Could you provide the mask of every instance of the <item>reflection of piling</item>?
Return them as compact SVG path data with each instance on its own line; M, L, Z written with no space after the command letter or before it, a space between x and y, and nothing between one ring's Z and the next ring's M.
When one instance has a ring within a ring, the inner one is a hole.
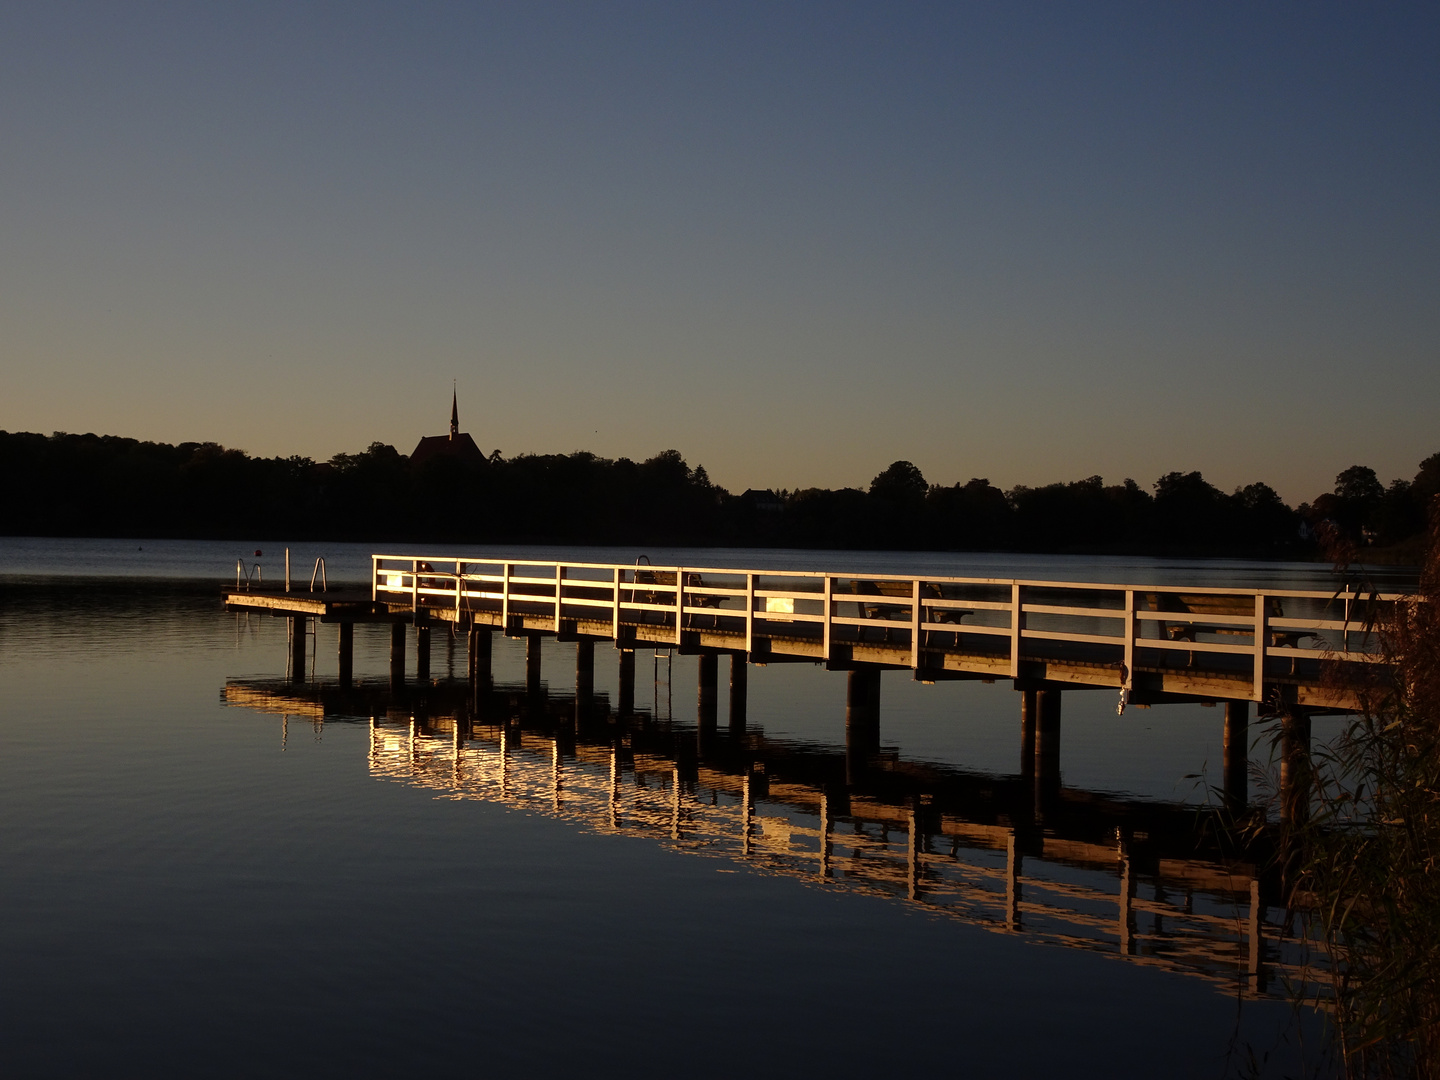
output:
M405 654L406 628L405 624L397 621L391 624L390 660L390 682L393 689L398 690L404 688L405 678Z
M351 688L353 681L353 658L354 624L348 621L339 623L338 652L338 673L339 683L342 688Z
M846 765L847 783L854 787L861 783L869 763L879 752L880 669L876 668L852 669L848 674L846 720Z
M1224 802L1233 812L1244 809L1248 801L1248 739L1249 703L1244 701L1227 701L1225 707L1223 746L1223 780Z
M1257 879L1251 879L1250 888L1247 935L1248 940L1247 959L1247 986L1250 991L1258 993L1267 989L1264 966L1265 945L1263 934L1264 903L1261 891L1261 882Z
M1136 924L1134 901L1136 897L1136 876L1129 844L1122 836L1118 846L1118 855L1120 866L1120 879L1118 925L1119 947L1121 954L1134 955L1136 951Z
M730 659L729 727L732 734L743 733L746 723L748 684L748 665L744 653L732 653Z
M1021 929L1022 877L1023 854L1016 833L1012 830L1007 837L1006 849L1007 853L1006 874L1006 928L1015 932Z
M307 655L306 640L308 621L304 616L291 616L289 620L290 644L290 677L292 682L299 683L305 681Z
M620 649L619 653L618 694L617 712L621 716L631 716L634 712L635 684L635 650Z

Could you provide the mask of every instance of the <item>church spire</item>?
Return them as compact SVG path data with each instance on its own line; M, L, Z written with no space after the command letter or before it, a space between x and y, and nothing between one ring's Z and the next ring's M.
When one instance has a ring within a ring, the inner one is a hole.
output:
M459 433L458 420L458 398L456 389L452 386L452 412L450 424L450 439L455 439Z

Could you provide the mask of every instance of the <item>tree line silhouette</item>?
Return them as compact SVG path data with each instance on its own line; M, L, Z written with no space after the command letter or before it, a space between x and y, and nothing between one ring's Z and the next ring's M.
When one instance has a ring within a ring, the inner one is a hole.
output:
M1165 474L1148 491L1133 480L1108 485L1099 477L1002 491L983 478L947 486L931 484L911 462L897 461L878 474L867 488L729 492L711 483L703 466L692 467L672 449L641 462L588 454L491 456L471 464L443 456L417 467L386 443L319 462L300 456L263 458L211 443L162 444L112 436L0 432L0 533L10 535L203 538L270 537L329 540L702 545L1307 557L1322 540L1383 549L1419 542L1430 502L1440 491L1440 453L1425 459L1414 478L1383 485L1372 468L1356 465L1339 474L1334 490L1292 509L1264 482L1224 492L1195 472Z

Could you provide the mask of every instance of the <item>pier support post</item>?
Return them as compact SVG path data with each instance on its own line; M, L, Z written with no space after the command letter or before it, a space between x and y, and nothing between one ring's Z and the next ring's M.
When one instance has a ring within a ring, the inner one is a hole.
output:
M306 640L308 619L303 616L290 616L289 620L290 642L290 678L293 683L305 682L307 661L307 644Z
M341 622L339 626L338 645L338 675L340 685L344 688L351 687L353 680L353 656L354 626L353 622Z
M631 716L634 711L635 689L635 650L621 649L619 653L619 668L617 712L621 716Z
M431 637L431 629L428 618L424 616L417 616L415 625L416 637L416 678L418 683L422 685L428 684L430 679Z
M1310 765L1309 756L1311 733L1311 718L1309 713L1297 706L1290 706L1281 719L1280 806L1282 823L1301 824L1308 818L1310 793Z
M729 727L732 734L739 734L744 731L746 723L748 684L748 665L744 653L732 653L730 659Z
M537 695L541 692L542 678L542 636L538 634L527 634L526 639L526 689L528 695Z
M588 698L593 694L594 684L594 641L589 639L579 639L576 644L576 669L575 692L577 702Z
M1056 689L1045 689L1036 692L1037 710L1037 722L1035 726L1035 769L1038 776L1045 780L1059 781L1060 767L1061 690Z
M1061 691L1057 689L1041 689L1036 694L1035 770L1036 808L1042 816L1053 808L1060 786L1060 755Z
M718 656L711 651L698 656L698 681L697 706L698 722L702 729L713 729L717 723L718 703Z
M854 786L860 783L871 759L879 753L880 743L879 734L880 671L877 667L852 670L848 674L846 720L846 764L847 784Z
M405 681L405 645L407 633L405 624L397 621L391 624L390 660L390 681L392 689L397 690L403 688Z
M1223 744L1223 788L1225 804L1233 811L1243 810L1248 802L1248 741L1249 703L1245 701L1228 701L1225 705Z
M1025 779L1033 779L1035 768L1036 746L1036 729L1038 712L1037 691L1031 689L1021 690L1021 776Z
M491 680L492 636L490 628L471 624L468 637L468 681L477 693L487 689Z

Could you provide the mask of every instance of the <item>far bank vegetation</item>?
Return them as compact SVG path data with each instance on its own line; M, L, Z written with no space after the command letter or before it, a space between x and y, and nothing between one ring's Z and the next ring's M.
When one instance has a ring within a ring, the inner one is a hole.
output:
M160 444L112 436L0 432L0 535L214 538L253 536L368 541L530 542L1215 555L1306 558L1337 538L1389 561L1418 562L1427 503L1440 489L1440 453L1422 461L1414 478L1385 485L1368 466L1342 471L1333 490L1292 509L1263 481L1225 493L1196 472L1165 474L1147 488L1130 479L1109 485L1100 477L1002 491L985 479L934 485L911 462L897 461L879 473L866 488L728 492L672 449L642 461L600 458L593 454L490 456L472 464L445 457L416 468L391 446L379 443L320 463L304 457L259 458L212 443Z

